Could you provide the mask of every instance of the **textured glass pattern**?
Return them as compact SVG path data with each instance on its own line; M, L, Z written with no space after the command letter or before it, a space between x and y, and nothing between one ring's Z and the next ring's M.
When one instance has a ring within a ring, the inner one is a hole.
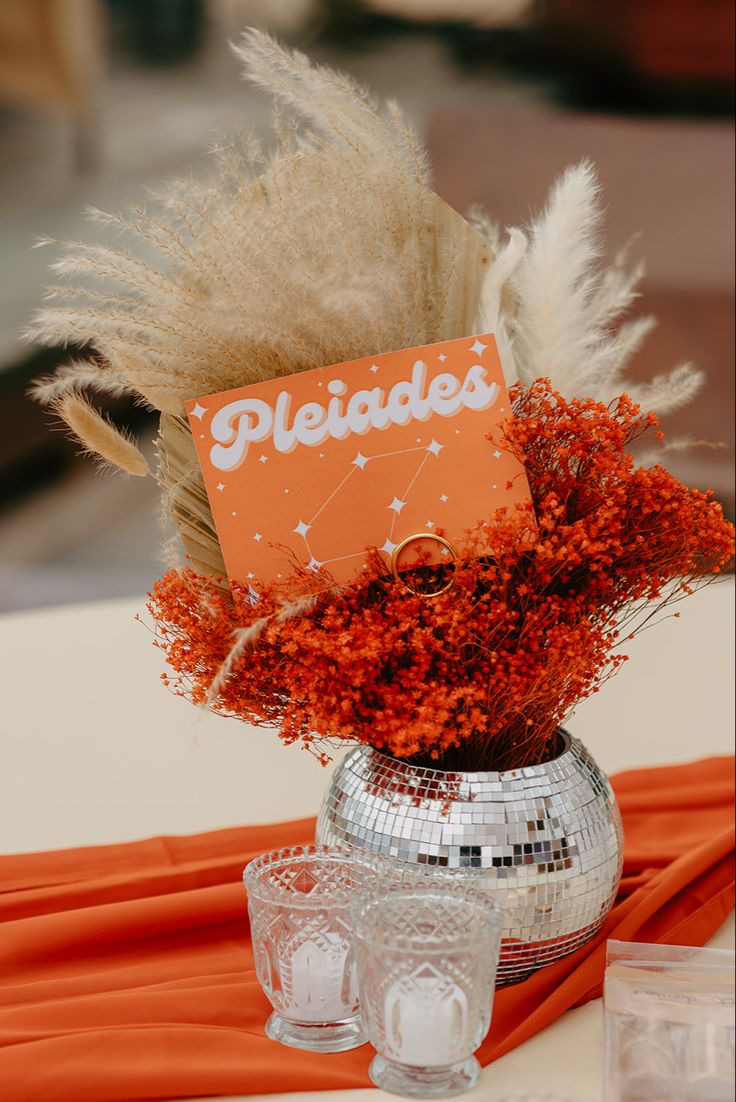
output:
M353 922L363 1014L369 1037L378 1054L371 1067L371 1078L376 1085L413 1097L443 1097L468 1089L477 1081L479 1067L473 1055L489 1030L502 920L499 906L483 892L476 892L457 882L440 885L430 880L362 894L353 908Z
M317 840L347 845L429 869L465 870L481 877L502 895L505 915L498 983L512 983L575 950L597 931L613 903L621 874L622 838L620 814L608 781L579 741L562 731L563 750L557 758L543 764L502 772L451 773L415 768L362 745L350 753L336 770L318 816Z
M359 1002L349 914L350 903L357 886L375 878L372 870L355 861L348 850L318 846L308 846L269 852L253 860L243 872L247 894L256 974L275 1011L266 1027L268 1035L289 1045L323 1051L338 1051L366 1041L359 1018Z

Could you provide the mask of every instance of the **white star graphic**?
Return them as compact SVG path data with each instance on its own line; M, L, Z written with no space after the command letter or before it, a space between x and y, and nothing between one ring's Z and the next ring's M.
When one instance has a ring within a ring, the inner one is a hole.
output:
M225 484L221 482L217 484L216 489L221 492L225 489Z
M427 451L433 455L437 456L444 446L438 442L433 438L431 442L427 447Z
M366 457L359 453L358 453L353 461L351 465L353 465L363 470L368 461L370 457Z
M259 458L259 462L264 463L268 461L268 456L264 454L261 454Z
M234 517L237 516L237 512L234 511L230 514Z
M288 488L285 488L284 491L285 494L288 494L290 492Z
M305 537L307 533L310 529L311 525L304 522L300 519L299 523L297 525L293 531L303 537Z
M384 545L379 549L389 555L393 554L393 553L398 545L394 543L389 539L387 538Z
M444 494L440 495L440 499L443 503L447 502L449 496L443 493Z
M492 487L495 491L498 487L497 484L493 484Z
M447 557L448 556L450 552L449 551L446 547L441 548L441 553L443 557Z
M375 363L373 364L372 364L369 370L373 373L375 374L379 371L379 367Z
M324 564L313 557L309 563L307 569L314 571L318 570Z
M487 346L478 340L477 339L471 347L470 350L476 353L480 357L485 350Z
M401 500L394 496L393 501L389 504L388 508L394 511L398 515L406 504L406 502Z
M443 362L446 360L446 356L445 354L441 354L438 356L438 360L442 362Z
M258 532L256 532L253 537L254 541L260 542L262 539L262 534Z
M498 450L493 451L493 456L496 460L497 459L501 458L502 453Z
M201 420L207 409L197 402L197 403L191 410L191 415Z
M433 529L435 525L435 523L431 521L427 521L425 525L425 527L430 528L428 529Z
M246 576L247 580L252 580L255 576L253 572L249 571Z

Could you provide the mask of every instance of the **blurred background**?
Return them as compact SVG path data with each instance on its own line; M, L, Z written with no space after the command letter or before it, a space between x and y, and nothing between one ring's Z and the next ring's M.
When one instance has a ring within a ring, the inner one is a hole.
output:
M232 130L244 119L265 134L270 105L244 82L226 44L246 25L262 25L315 57L353 74L378 94L398 98L429 147L438 193L461 212L479 202L503 225L524 222L539 208L552 181L567 164L588 155L596 162L606 195L608 251L613 254L640 230L633 254L648 261L642 299L634 312L657 314L659 325L638 358L633 374L645 378L691 359L706 371L709 384L692 405L664 420L668 435L693 437L708 444L666 459L677 475L695 486L712 487L731 518L734 512L733 201L733 5L731 0L0 0L0 611L110 596L143 594L162 571L156 487L153 481L100 475L45 413L26 398L30 380L70 355L66 350L36 350L20 337L43 293L51 250L31 248L35 235L67 240L95 234L84 218L85 205L121 211L165 179L202 171L217 130ZM114 402L108 411L151 446L156 426L143 410Z

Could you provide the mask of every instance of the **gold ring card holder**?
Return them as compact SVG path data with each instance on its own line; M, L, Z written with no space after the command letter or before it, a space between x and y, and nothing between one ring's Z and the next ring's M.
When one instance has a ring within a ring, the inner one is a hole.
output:
M427 598L435 597L445 592L454 583L454 570L448 581L439 588L431 591L424 591L413 586L408 582L406 576L400 576L398 569L399 558L402 553L410 544L423 540L432 540L438 543L452 555L453 562L457 560L457 552L453 545L445 538L434 533L422 532L407 537L396 546L391 554L390 568L393 576L397 581L403 581L409 590L416 595Z

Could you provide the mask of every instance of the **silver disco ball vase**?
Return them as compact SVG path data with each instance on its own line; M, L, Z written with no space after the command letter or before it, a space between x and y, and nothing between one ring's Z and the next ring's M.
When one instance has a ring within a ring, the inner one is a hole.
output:
M559 755L544 763L501 772L447 772L417 768L365 746L355 748L335 770L317 821L317 842L348 845L400 862L483 877L485 886L502 893L505 917L498 984L514 983L579 948L598 931L615 901L622 868L622 825L617 803L607 778L578 740L560 729Z

